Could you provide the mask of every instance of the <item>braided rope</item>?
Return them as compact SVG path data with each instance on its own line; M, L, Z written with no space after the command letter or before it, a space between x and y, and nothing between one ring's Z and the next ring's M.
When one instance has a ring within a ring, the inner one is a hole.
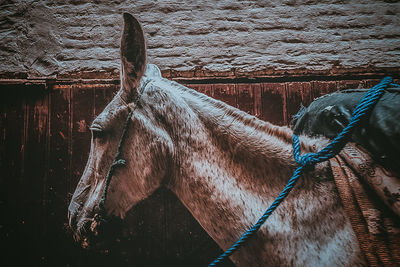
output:
M115 171L118 167L125 166L127 161L121 158L122 151L122 147L125 141L127 135L126 134L128 128L130 123L131 118L133 114L134 109L133 109L129 111L127 118L125 122L122 134L118 147L114 160L110 167L106 177L105 184L103 191L103 194L100 200L98 205L99 207L99 214L104 214L105 210L105 209L104 205L107 198L108 193L108 189Z
M400 88L400 84L389 83L391 84L389 86L393 87Z
M296 162L300 165L294 172L288 183L278 196L258 221L246 232L242 235L238 241L211 263L207 266L215 266L221 263L236 251L250 238L254 235L273 212L282 202L288 195L293 188L303 172L306 172L313 169L316 164L327 160L333 157L339 153L349 140L353 131L360 121L368 115L372 110L374 106L383 94L385 89L389 86L400 87L396 84L391 84L392 78L390 77L385 77L380 83L376 85L367 92L353 111L351 121L333 141L317 153L308 153L304 155L301 155L300 150L300 142L298 137L293 133L293 154Z

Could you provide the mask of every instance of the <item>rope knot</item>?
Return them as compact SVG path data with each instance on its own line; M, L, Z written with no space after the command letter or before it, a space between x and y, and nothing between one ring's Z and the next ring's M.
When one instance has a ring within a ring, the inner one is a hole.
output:
M319 161L320 163L320 155L317 153L308 153L304 155L301 155L300 150L300 143L299 139L297 135L293 134L293 152L295 161L306 169L309 170L314 170L315 166Z
M319 158L317 153L308 153L299 157L301 158L296 162L308 170L313 170L315 169L315 165L319 162Z

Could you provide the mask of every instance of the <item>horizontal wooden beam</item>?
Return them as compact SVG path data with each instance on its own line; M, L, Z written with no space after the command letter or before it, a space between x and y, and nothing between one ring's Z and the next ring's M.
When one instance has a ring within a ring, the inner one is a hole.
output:
M260 77L207 77L187 78L179 77L170 79L183 84L226 84L230 83L239 84L266 83L302 82L321 81L341 81L358 80L381 79L386 76L392 76L396 82L400 79L400 72L388 72L386 73L370 73L354 75L350 74L338 75L331 75L327 76L323 75L295 76ZM120 79L109 79L95 78L91 79L71 78L55 79L37 78L31 79L0 79L0 89L12 86L18 86L22 85L28 87L44 89L46 90L53 87L53 85L70 85L74 84L101 85L120 85Z
M340 67L320 70L316 70L304 68L286 69L279 70L267 68L263 70L246 71L239 69L232 69L225 71L212 71L199 67L186 71L178 71L171 69L166 69L162 70L163 77L185 83L190 83L193 81L198 81L195 83L224 83L228 82L239 83L265 82L298 81L327 80L343 80L366 79L374 79L389 75L396 79L400 78L400 66L398 67L370 67L348 68ZM21 82L19 84L45 81L45 83L53 82L60 83L74 83L78 81L81 83L118 83L120 78L119 69L111 69L106 71L81 71L59 74L47 77L32 77L27 73L0 73L0 84L9 83L10 81L14 83Z

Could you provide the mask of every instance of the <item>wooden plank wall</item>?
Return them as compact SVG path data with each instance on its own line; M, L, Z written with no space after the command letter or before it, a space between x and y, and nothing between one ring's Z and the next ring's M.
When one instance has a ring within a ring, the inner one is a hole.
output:
M164 189L160 190L129 213L120 240L108 250L101 253L84 250L74 243L67 226L67 207L72 194L85 166L89 150L90 131L88 127L96 115L100 113L119 88L118 84L103 83L87 84L78 81L74 83L54 83L48 90L42 85L1 85L0 150L0 187L1 193L0 206L1 216L0 231L4 248L0 262L1 266L11 266L8 262L13 262L13 266L131 266L135 264L150 266L165 266L170 263L179 266L203 266L220 253L220 249L203 230L173 194ZM339 89L366 87L376 84L378 80L349 80L345 81L327 81L268 83L186 84L190 87L263 119L279 125L284 125L289 123L293 114L297 112L301 103L307 105L316 97Z

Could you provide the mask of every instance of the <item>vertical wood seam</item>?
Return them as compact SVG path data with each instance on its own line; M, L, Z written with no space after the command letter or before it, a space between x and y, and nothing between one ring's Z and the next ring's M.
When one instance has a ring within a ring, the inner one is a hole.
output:
M68 87L68 89L67 94L69 114L68 123L69 127L68 140L68 171L69 169L67 185L68 186L67 191L70 192L73 190L71 180L72 182L72 176L73 172L71 166L72 168L72 152L73 154L72 147L72 143L73 123L73 111L72 107L73 99L73 85L72 85Z
M288 120L287 115L288 117L287 102L288 87L287 83L283 83L283 92L281 92L281 94L283 98L282 103L283 101L282 113L283 111L283 123L284 125L288 125Z

